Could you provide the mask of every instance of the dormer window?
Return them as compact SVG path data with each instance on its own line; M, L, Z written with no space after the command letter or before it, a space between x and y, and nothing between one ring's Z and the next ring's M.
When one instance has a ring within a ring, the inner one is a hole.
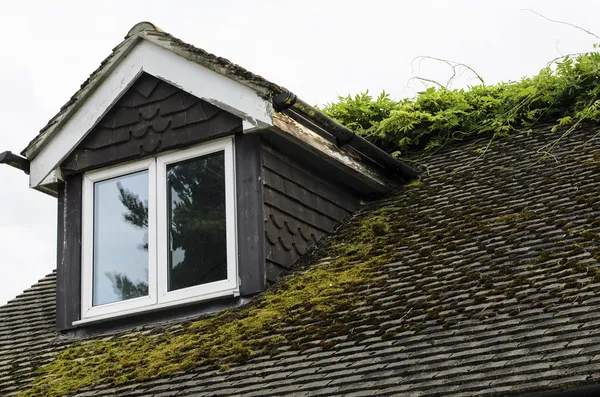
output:
M239 292L236 260L233 146L231 138L224 138L187 149L168 152L152 158L85 173L83 178L82 259L82 320L127 314L224 296L236 296Z
M30 186L58 198L56 324L58 331L109 329L117 317L120 325L210 313L242 304L290 271L294 263L348 215L360 207L362 199L390 191L395 179L414 178L415 172L283 88L234 64L177 40L146 22L135 25L122 42L24 151L21 167L30 173Z

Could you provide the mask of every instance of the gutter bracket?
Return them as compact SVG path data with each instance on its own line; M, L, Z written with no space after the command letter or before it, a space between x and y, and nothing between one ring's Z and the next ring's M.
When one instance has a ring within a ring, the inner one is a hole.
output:
M288 109L295 105L297 100L297 96L290 92L283 92L272 96L271 100L275 111L280 112L284 110Z
M342 147L348 144L355 138L356 134L356 132L352 130L352 136L351 134L349 138L336 137L336 143L338 147Z

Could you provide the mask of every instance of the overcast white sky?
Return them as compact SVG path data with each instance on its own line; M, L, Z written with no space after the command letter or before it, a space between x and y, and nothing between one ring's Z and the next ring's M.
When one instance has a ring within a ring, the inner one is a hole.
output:
M490 83L534 74L550 60L562 54L591 50L595 38L573 28L550 22L522 9L530 8L549 17L571 22L600 34L600 1L557 0L519 1L425 1L421 0L387 1L311 1L163 1L148 0L140 1L31 1L3 2L0 11L0 24L3 38L0 59L0 151L20 152L77 89L135 23L148 20L177 37L237 63L293 91L309 103L320 104L335 100L337 96L369 89L374 94L384 89L397 98L411 96L422 86L409 78L419 76L443 81L449 77L450 70L431 62L410 65L418 55L428 55L463 62L473 67ZM0 305L11 299L56 267L56 199L29 189L27 176L15 169L0 165ZM465 75L454 86L473 84L472 76Z

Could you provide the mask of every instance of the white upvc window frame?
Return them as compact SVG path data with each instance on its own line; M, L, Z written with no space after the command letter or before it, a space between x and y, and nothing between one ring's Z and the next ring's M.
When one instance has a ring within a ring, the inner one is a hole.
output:
M156 163L154 159L146 159L139 161L86 173L83 178L82 195L82 249L81 272L82 276L81 313L81 319L110 315L117 312L132 312L156 303L156 290L150 287L156 284L156 266L151 265L156 263L156 250L148 249L148 278L149 292L148 296L110 303L93 307L93 279L94 273L93 269L94 247L94 187L95 183L143 171L148 171L148 245L156 247L156 227L149 227L156 224Z
M76 325L113 318L221 297L239 295L239 284L237 260L235 170L232 137L226 137L186 149L167 152L150 158L83 174L82 203L81 319L72 323ZM169 241L166 168L171 164L218 152L224 151L225 182L227 279L168 292L168 269ZM121 301L97 306L93 306L94 209L94 183L146 170L148 171L148 248L149 259L148 268L148 296Z
M158 282L158 302L165 304L175 302L184 303L214 298L226 295L237 294L238 286L236 236L234 168L232 139L228 138L209 142L203 145L183 150L176 151L157 157L156 161L157 181L165 181L165 186L158 189L157 194L157 214ZM225 177L226 238L227 270L227 279L168 292L168 270L169 240L167 191L166 186L167 174L166 170L168 165L214 153L224 151Z

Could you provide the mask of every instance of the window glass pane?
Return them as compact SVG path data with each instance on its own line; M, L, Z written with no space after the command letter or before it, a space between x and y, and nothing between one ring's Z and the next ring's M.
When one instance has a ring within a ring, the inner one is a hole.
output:
M225 279L227 278L225 187L224 153L220 152L173 164L167 166L167 200L169 219L169 253L168 290L171 291Z
M94 239L93 272L93 306L125 300L148 295L148 172L144 171L94 183Z

